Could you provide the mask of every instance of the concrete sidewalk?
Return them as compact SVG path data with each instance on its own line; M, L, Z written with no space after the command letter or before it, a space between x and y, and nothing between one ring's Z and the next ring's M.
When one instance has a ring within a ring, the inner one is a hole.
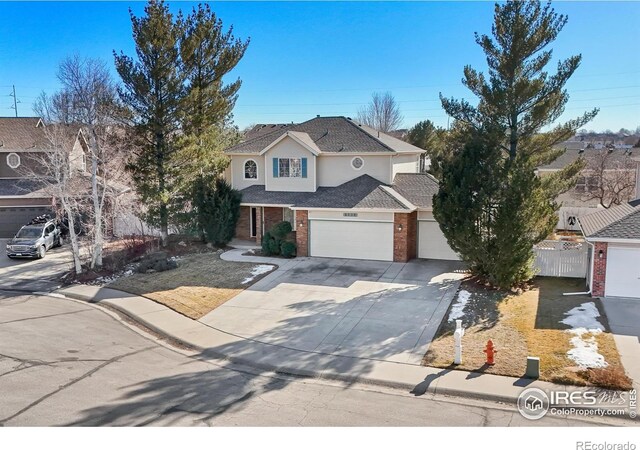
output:
M440 369L405 363L332 355L314 351L303 351L243 338L186 317L166 307L145 298L106 288L82 285L75 285L56 292L70 298L106 305L114 308L160 334L199 350L202 358L223 359L270 371L302 376L375 384L405 389L417 395L429 393L469 397L514 404L524 387L536 387L548 391L553 389L571 391L585 389L580 387L561 386L546 382L445 369Z

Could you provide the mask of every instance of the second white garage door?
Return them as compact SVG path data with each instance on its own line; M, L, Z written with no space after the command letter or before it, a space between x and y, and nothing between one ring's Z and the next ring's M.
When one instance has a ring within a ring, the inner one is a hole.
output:
M418 222L418 257L432 259L455 260L459 260L458 256L449 246L445 237L439 227L438 223L434 220L422 220Z
M607 253L605 288L605 295L608 296L636 298L640 299L640 248L634 247L615 247L610 244Z
M328 220L321 220L315 219L309 221L309 234L310 256L377 260L388 261L393 261L393 222L375 222Z

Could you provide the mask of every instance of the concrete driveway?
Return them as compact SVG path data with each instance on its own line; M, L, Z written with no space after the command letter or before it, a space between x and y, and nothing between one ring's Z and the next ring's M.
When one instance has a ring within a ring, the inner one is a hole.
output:
M48 290L56 287L58 283L54 281L71 268L71 257L70 248L67 244L59 248L50 249L46 254L45 258L40 260L28 259L9 259L6 255L6 245L7 239L0 239L0 288L21 289L36 291Z
M640 299L614 298L608 297L602 299L602 301L609 324L611 330L623 363L628 375L634 380L634 386L640 390L640 360L637 355L640 355Z
M243 337L298 350L318 352L345 356L419 364L452 300L463 274L456 270L462 268L459 262L427 260L417 260L407 263L398 263L337 259L300 258L283 264L280 268L220 307L203 317L200 321L215 328Z

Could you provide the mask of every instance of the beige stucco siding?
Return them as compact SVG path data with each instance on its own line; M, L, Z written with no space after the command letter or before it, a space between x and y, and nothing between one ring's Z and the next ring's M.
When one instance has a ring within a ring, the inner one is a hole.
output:
M264 155L264 161L265 165L264 172L266 176L265 189L269 191L284 191L307 192L314 192L316 189L316 156L292 138L287 137L268 150ZM276 158L307 158L307 178L297 177L293 178L285 177L273 177L273 160Z
M410 154L408 155L397 155L392 158L393 170L393 178L398 173L418 173L418 168L419 154Z
M231 157L230 173L232 186L236 189L240 190L253 185L265 185L265 172L264 157L257 155L235 155ZM256 162L257 166L257 179L245 179L244 174L244 167L247 160L252 160Z
M333 187L338 186L362 175L367 174L384 183L390 184L392 171L391 166L391 155L357 155L364 160L364 164L361 169L357 170L352 167L351 162L356 155L334 155L322 154L317 158L318 166L318 186Z

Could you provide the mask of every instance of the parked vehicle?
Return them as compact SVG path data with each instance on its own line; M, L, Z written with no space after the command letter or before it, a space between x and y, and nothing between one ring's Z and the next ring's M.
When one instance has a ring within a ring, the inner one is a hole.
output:
M61 233L56 221L48 216L39 216L31 221L28 225L23 226L17 233L14 238L8 241L6 247L6 253L9 258L24 257L39 258L43 258L48 250L53 247L58 247L62 245L62 238Z

